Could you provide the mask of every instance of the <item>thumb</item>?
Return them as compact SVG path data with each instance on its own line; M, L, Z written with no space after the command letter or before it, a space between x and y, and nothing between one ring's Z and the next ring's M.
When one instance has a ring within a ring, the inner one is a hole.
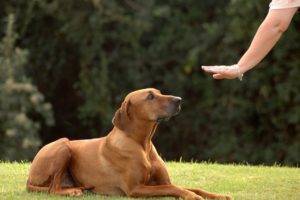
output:
M225 78L224 75L220 74L213 74L213 78L216 79L224 79Z

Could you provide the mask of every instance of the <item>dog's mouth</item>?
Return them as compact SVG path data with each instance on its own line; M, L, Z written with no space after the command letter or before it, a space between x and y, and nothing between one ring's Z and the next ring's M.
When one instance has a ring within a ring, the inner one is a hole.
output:
M172 117L158 117L156 121L158 123L165 121L170 121L168 120Z
M181 110L181 105L179 105L176 111L172 116L174 116L178 115Z
M170 115L158 117L156 121L156 122L160 123L158 122L169 121L170 118L174 116L178 115L181 110L181 105L179 105L175 111L176 112L171 113Z

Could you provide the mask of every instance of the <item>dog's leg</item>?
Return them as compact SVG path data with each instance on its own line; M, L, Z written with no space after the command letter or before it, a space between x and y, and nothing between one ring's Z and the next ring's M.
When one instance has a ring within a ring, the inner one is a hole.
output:
M62 186L62 181L64 178L63 176L67 169L71 158L71 151L69 145L69 140L65 138L56 141L46 148L41 150L41 153L37 155L32 164L28 181L27 182L27 187L28 191L43 192L47 191L52 194L63 195L77 196L82 195L82 188L74 188L76 187L64 188Z
M188 190L176 186L169 184L171 185L157 185L153 186L141 185L137 186L128 193L128 196L133 197L148 197L167 196L171 196L184 199L185 200L204 200L202 197Z
M157 165L155 168L154 173L152 176L152 181L154 181L155 185L161 185L170 184L170 179L168 173L166 169L163 165ZM202 196L204 198L222 200L231 200L231 197L224 195L216 194L205 191L201 189L186 189L197 194L198 195Z
M224 200L231 200L232 198L230 196L218 194L208 192L201 189L186 189L193 192L197 194L198 195L203 196L201 197L209 199Z
M47 192L49 191L49 187L37 186L32 185L29 180L27 180L27 184L26 187L29 192Z
M53 194L63 195L76 196L80 196L82 193L82 189L86 189L84 188L65 188L59 191L57 191ZM29 183L27 183L27 190L30 192L47 192L49 191L49 187L37 186L33 185Z
M151 162L152 166L152 172L149 184L154 185L167 185L171 184L170 178L165 164L164 162L158 154L153 144L152 145L152 149L150 153ZM185 189L205 198L215 199L224 200L231 200L230 196L216 194L204 191L205 190L197 189Z
M54 169L53 178L49 187L49 193L55 194L62 195L78 196L82 195L82 189L78 188L62 188L61 184L64 172L67 170L68 165L71 158L71 151L68 145L64 144L59 147L57 154L57 157L54 161Z
M171 183L171 181L165 164L163 160L158 154L154 145L151 143L152 147L150 152L151 172L151 176L147 185L170 185Z

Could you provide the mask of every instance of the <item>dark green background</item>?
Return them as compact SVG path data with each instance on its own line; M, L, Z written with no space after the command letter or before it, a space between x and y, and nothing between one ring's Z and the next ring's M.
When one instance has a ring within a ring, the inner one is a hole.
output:
M255 1L241 0L232 1L226 0L146 0L104 1L96 0L11 0L0 2L0 33L3 38L8 13L14 13L16 17L15 29L18 35L16 46L28 50L29 58L26 68L26 72L53 107L56 124L52 127L47 127L41 120L42 128L39 134L44 144L61 137L73 139L104 136L112 127L111 120L114 113L127 93L133 90L146 87L155 87L166 93L180 96L185 100L181 114L160 126L154 140L159 151L164 158L171 160L206 160L222 162L247 162L253 164L270 164L277 163L298 165L300 160L300 33L300 17L297 13L289 29L272 51L256 69L246 74L243 81L233 80L216 81L201 71L200 66L214 64L234 64L248 47L255 32L268 11L268 1L262 0Z

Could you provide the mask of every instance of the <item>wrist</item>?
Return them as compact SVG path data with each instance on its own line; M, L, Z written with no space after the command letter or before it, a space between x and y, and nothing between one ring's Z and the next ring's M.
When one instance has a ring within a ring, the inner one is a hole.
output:
M241 82L243 78L243 73L244 73L241 68L238 64L235 64L234 66L237 72L237 77Z
M235 64L239 66L239 69L242 74L246 73L249 69L249 65L248 67L247 65L240 63Z

